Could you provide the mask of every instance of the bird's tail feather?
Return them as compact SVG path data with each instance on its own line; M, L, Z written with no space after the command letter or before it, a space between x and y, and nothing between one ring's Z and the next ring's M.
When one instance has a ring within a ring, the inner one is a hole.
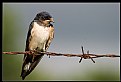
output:
M31 60L33 60L33 56L31 55L27 55L27 56L24 61L23 63L21 75L22 79L24 80L26 76L30 74L38 64L41 59L42 58L44 54L40 54L42 55L36 55L38 56L34 57L34 61Z

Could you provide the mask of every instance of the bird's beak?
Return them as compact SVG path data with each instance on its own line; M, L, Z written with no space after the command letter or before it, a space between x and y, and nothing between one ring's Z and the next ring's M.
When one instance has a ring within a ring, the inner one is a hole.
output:
M50 21L54 23L54 19L52 18L50 18Z

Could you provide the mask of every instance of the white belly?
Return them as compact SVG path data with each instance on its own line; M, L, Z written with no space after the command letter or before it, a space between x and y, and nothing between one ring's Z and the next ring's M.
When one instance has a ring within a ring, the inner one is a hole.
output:
M49 31L48 27L44 27L39 25L35 22L34 21L34 26L31 32L32 36L32 38L30 42L30 50L33 50L37 48L39 50L45 51L45 45L49 37Z

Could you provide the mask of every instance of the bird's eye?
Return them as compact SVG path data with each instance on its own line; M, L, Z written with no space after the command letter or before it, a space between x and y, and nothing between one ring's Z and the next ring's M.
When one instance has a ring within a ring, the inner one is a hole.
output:
M45 20L49 20L51 18L47 16L46 15Z

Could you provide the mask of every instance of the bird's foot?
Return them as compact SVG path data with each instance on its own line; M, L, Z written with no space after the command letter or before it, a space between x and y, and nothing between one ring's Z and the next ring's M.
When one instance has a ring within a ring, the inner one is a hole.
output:
M30 51L32 55L32 62L34 62L34 59L36 55L36 50L32 50Z

